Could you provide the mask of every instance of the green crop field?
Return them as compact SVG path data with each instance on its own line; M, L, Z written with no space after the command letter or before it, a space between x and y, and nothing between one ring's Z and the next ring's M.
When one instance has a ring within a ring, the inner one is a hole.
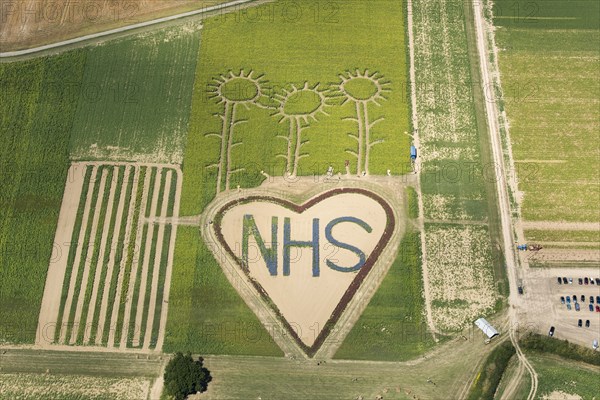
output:
M21 342L33 342L48 265L53 258L53 242L69 164L68 148L70 137L70 128L77 104L73 97L64 92L56 90L57 83L66 80L80 83L86 59L81 53L68 53L54 58L43 58L16 64L0 64L0 91L3 97L0 106L0 216L0 341Z
M434 346L434 342L426 324L423 313L424 303L422 288L421 262L420 257L421 252L419 235L414 232L407 232L403 238L397 257L376 293L336 354L335 358L348 359L361 359L395 361L414 358L430 349Z
M553 392L558 391L572 395L578 395L585 399L594 399L600 391L600 372L598 372L598 368L589 364L571 361L560 357L534 352L528 352L527 356L532 363L538 375L538 398L542 398L549 395Z
M281 356L282 352L254 314L246 305L232 286L206 246L202 241L198 229L180 227L175 252L175 263L172 280L172 288L169 304L169 315L164 348L164 352L189 351L205 354L236 354Z
M485 315L494 311L499 294L505 293L507 289L498 237L499 228L495 200L492 171L490 167L490 150L484 116L479 103L483 101L481 91L470 8L472 4L454 0L434 1L417 0L413 2L415 50L416 102L422 169L421 184L425 222L425 238L433 314L437 329L455 331L471 323L473 317L481 314Z
M73 158L82 160L103 159L130 161L147 161L169 163L181 163L187 131L191 97L194 84L194 75L200 39L200 29L194 23L138 35L86 49L87 57L83 79L80 84L78 107L72 130L71 149Z
M196 78L189 134L185 156L185 173L182 214L197 215L219 190L225 189L228 179L230 188L256 186L264 179L260 171L280 176L286 171L300 175L324 174L330 164L338 171L343 171L345 160L349 160L352 174L368 168L371 174L385 174L388 168L395 174L401 173L403 164L408 162L409 137L401 134L408 130L408 109L406 87L406 56L403 20L403 3L384 0L366 2L354 1L327 8L317 0L302 2L303 13L296 18L280 16L269 18L272 7L284 7L284 3L259 6L253 12L259 19L213 18L205 21ZM222 141L226 143L231 139L230 158L223 153ZM357 129L367 121L373 129ZM218 175L222 179L217 188ZM291 155L287 150L289 140Z
M600 177L598 134L600 127L600 82L597 78L600 49L597 44L600 39L600 4L596 1L550 1L525 3L502 0L494 2L494 23L496 27L496 43L499 50L498 58L505 108L510 126L510 136L519 184L519 190L525 192L521 207L522 217L528 221L540 221L599 222L598 199L600 195L598 184Z

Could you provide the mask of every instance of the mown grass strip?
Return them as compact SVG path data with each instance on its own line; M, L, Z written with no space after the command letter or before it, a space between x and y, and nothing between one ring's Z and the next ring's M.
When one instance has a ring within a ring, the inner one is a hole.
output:
M143 266L143 261L145 257L146 251L151 251L151 249L147 249L145 245L149 229L154 229L153 225L150 225L144 222L143 225L141 244L141 248L139 250L139 264L138 264L131 309L130 314L129 326L127 342L127 347L133 347L133 339L136 329L141 329L141 326L136 326L136 321L138 309L137 308L140 292L141 281ZM146 207L144 214L146 218L150 217L152 201L155 190L158 190L155 185L157 174L157 168L152 166L151 175Z
M140 344L143 344L145 337L150 301L154 271L155 267L155 260L157 256L158 248L158 233L159 229L158 225L154 224L154 234L152 239L152 243L150 259L148 269L143 310L142 319L140 339ZM166 181L167 169L162 169L159 189L158 200L156 211L156 217L160 216L164 200L164 193L166 189ZM162 251L164 251L163 247Z
M98 221L98 226L94 240L94 249L92 255L87 283L84 298L82 311L78 329L76 343L79 345L83 343L84 334L90 328L86 326L87 316L89 309L89 305L95 281L95 274L98 267L103 268L103 264L102 260L99 260L99 256L103 231L103 227L107 211L110 192L110 188L114 172L114 167L107 167L108 172L106 176L106 186L102 198L100 213Z
M139 179L134 184L138 186L137 191L132 224L131 238L128 244L126 255L127 259L126 262L121 290L121 300L115 328L115 341L120 341L122 334L128 293L131 273L132 272L133 262L136 252L140 250L136 248L136 242L139 222L139 218L142 212L141 207L143 196L143 186L147 172L147 167L140 167Z
M88 217L88 220L83 242L81 243L82 251L80 262L78 269L79 272L76 281L73 293L73 298L69 312L68 323L65 338L67 344L69 343L74 325L74 320L83 278L83 271L88 255L92 225L92 221L95 213L99 191L100 182L105 166L101 166L96 169L96 174L92 177L95 183L91 201L91 205Z
M63 318L63 314L68 293L76 251L79 244L79 238L85 207L86 200L88 193L90 183L90 179L93 171L93 167L88 165L85 171L85 175L78 207L76 219L74 224L72 237L69 246L67 265L64 278L60 304L59 309L54 338L54 342L58 342L60 338L60 334Z
M129 172L128 181L125 193L123 215L120 224L120 232L115 252L113 273L111 279L111 285L109 290L108 305L106 313L106 317L102 340L103 345L107 344L110 331L116 327L111 326L111 320L117 289L118 279L120 272L120 268L124 253L126 229L130 211L131 198L135 182L135 167L131 167Z
M125 173L125 166L119 166L117 169L117 176L115 192L113 203L112 215L110 216L109 229L106 244L106 250L101 264L102 270L100 277L100 281L98 284L98 290L95 303L95 311L93 316L91 330L89 340L91 344L95 342L103 297L106 280L106 276L108 272L108 266L112 250L112 242L115 231L119 200L121 196Z

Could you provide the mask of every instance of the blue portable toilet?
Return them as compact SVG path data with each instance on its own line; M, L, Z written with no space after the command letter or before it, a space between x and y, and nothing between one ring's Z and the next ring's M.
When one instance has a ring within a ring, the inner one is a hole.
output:
M417 150L415 146L413 145L410 150L410 155L412 160L416 160L417 156Z

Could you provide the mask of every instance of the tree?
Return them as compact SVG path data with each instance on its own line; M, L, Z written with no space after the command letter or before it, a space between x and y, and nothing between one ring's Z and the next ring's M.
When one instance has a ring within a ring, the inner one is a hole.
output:
M167 365L164 376L165 388L166 394L176 400L185 400L187 396L199 392L201 393L207 390L208 383L212 380L209 370L203 366L203 358L199 357L195 362L190 353L184 354L178 351Z

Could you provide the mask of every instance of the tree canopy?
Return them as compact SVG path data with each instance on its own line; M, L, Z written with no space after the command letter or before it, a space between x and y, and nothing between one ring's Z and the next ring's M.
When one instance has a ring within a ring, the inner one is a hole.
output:
M203 366L203 358L199 356L198 360L194 360L191 353L184 354L178 351L167 365L164 376L165 388L165 393L175 400L185 400L189 395L206 391L208 384L212 379L209 370Z

